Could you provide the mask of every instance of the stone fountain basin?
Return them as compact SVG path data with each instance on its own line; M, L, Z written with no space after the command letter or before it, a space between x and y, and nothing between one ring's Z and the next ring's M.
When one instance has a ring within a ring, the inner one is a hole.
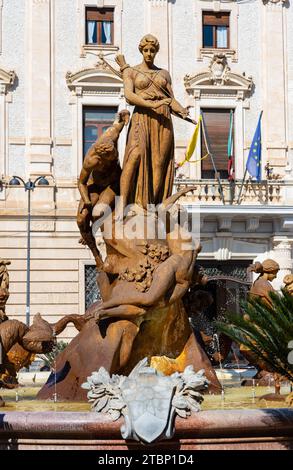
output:
M166 451L175 450L286 450L293 449L293 409L260 409L250 410L245 410L212 410L199 412L186 419L177 418L175 435L171 440L158 442L157 444L146 447L134 441L126 441L121 438L120 429L123 419L114 422L106 416L97 414L93 412L9 412L0 414L0 449L27 450L130 450L134 449Z
M252 378L256 375L257 371L255 368L235 368L233 369L215 369L217 377L220 381L225 380L230 380L236 378ZM18 378L19 384L27 386L32 385L41 385L45 384L50 374L50 371L37 371L35 372L22 372L18 373Z
M249 378L253 378L257 373L257 369L255 368L236 368L232 369L215 369L215 370L217 377L220 381L221 383L221 380L230 380L236 378L244 378L248 379Z
M176 418L176 431L173 439L147 448L169 451L174 450L231 450L245 449L250 450L293 449L293 409L288 409L285 402L269 402L260 398L269 391L273 392L273 387L232 387L225 387L225 396L213 395L206 395L200 412L187 419ZM44 401L34 399L40 387L38 386L7 390L1 389L0 392L7 405L0 409L0 449L18 449L23 450L44 449L80 450L84 449L107 450L145 449L145 447L133 441L126 442L121 438L120 429L123 419L113 423L109 417L91 412L89 402L54 402L50 400ZM280 393L288 394L288 389L282 388ZM18 399L16 403L16 392Z

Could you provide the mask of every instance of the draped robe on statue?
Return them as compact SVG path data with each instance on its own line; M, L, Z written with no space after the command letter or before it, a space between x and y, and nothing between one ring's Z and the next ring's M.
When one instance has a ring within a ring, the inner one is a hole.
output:
M163 105L156 109L152 109L136 106L133 113L128 134L127 143L124 159L124 166L131 158L137 162L136 172L132 186L132 190L127 203L136 203L145 208L149 204L159 204L172 194L172 188L174 176L174 136L170 110L169 106ZM139 70L133 69L136 73L134 83L135 89L135 93L145 99L151 99L158 102L167 96L163 91L167 83L164 73L161 69L157 70L153 73L140 72Z

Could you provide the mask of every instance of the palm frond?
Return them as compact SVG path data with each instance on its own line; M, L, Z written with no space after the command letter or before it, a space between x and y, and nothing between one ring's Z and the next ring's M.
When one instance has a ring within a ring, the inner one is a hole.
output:
M286 377L291 381L293 380L293 364L289 363L288 359L289 351L288 346L289 342L293 340L293 297L284 290L279 294L274 292L270 293L272 305L263 302L261 298L257 298L247 301L241 301L242 311L249 316L249 320L243 316L232 313L227 313L225 322L217 322L217 328L238 344L242 344L248 348L258 356L263 362L267 364L268 369L278 373Z

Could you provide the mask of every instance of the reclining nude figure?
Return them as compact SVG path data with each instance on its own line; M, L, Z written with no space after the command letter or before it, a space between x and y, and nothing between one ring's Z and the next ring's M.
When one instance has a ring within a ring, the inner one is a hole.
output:
M83 167L80 174L78 186L81 197L77 215L77 222L81 235L80 243L86 244L92 252L98 268L102 266L102 260L94 237L92 233L92 224L102 216L106 207L114 208L115 196L119 195L119 186L121 171L118 157L117 142L123 127L128 124L130 113L126 110L122 110L118 115L112 126L107 129L96 141L88 151L83 162ZM96 209L93 215L93 209L99 202L99 210Z
M95 317L97 321L103 318L108 317L133 318L142 316L146 313L148 309L157 305L162 306L172 304L184 296L188 289L193 278L196 259L201 247L194 248L191 235L179 223L177 213L176 218L172 217L173 227L171 231L167 231L167 247L164 244L161 249L164 254L166 249L169 256L160 262L153 262L153 270L152 281L149 288L146 292L140 292L135 285L135 283L124 280L123 276L111 287L107 273L101 272L98 275L98 281L102 296L103 301L96 311ZM170 207L172 202L189 190L183 190L183 191L170 197L162 207ZM138 273L140 268L144 270L143 262L138 267Z

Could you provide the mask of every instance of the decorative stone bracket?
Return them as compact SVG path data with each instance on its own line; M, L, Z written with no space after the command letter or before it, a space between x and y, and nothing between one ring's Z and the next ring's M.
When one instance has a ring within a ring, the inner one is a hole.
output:
M7 94L8 88L13 85L16 77L16 75L14 71L5 71L4 69L0 68L0 94Z

